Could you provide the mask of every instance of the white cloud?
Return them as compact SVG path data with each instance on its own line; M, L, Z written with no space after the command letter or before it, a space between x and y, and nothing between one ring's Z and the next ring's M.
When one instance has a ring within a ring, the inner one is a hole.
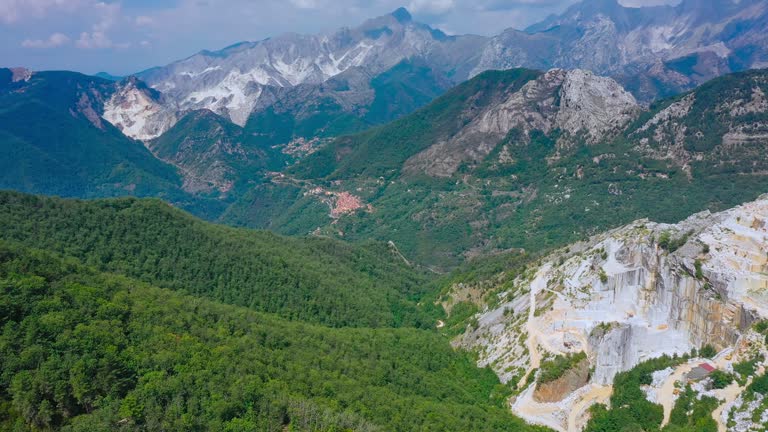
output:
M300 9L314 9L318 8L319 4L317 0L290 0L290 3L294 6Z
M70 38L62 33L53 33L46 39L26 39L22 41L21 46L27 48L35 48L39 49L48 48L53 48L65 45L70 43Z
M129 47L130 43L117 43L113 42L108 33L115 23L119 21L122 15L120 4L114 3L110 3L98 2L93 5L94 10L97 14L99 18L92 26L91 32L82 32L75 44L78 48L85 49L125 48Z
M149 16L142 15L135 17L135 24L138 26L149 26L154 24L155 22L154 18Z
M98 22L93 26L94 32L105 32L110 29L119 18L121 14L121 6L117 3L109 3L99 2L94 5L94 8L100 18Z
M79 37L75 42L75 46L84 49L98 49L129 46L127 43L114 43L110 36L113 27L122 22L130 23L130 19L124 16L120 3L109 3L98 0L0 0L0 22L31 27L53 23L67 26L71 32L90 27L90 29L81 31ZM70 38L61 33L55 33L47 39L26 39L20 44L25 48L50 48L64 45L70 43ZM152 19L147 16L140 16L132 20L139 25L148 25Z
M92 0L0 0L0 21L10 24L28 18L41 18L56 10L70 12L74 11L82 7L88 3L92 3Z
M109 37L103 32L97 31L92 32L82 32L79 39L76 42L76 47L84 49L98 49L109 48L113 46L113 43Z
M410 2L409 9L415 13L421 13L433 15L441 15L452 11L456 5L455 4L454 0L413 0Z

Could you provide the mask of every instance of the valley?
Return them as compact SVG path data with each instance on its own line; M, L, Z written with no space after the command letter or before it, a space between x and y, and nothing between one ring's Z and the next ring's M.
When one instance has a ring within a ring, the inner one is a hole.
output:
M579 73L578 92L568 80L569 72L555 70L545 73L523 70L485 73L459 86L421 110L382 128L338 139L289 168L286 174L335 191L352 193L375 210L331 218L310 195L299 193L279 180L261 185L250 198L259 206L271 196L281 197L275 214L259 215L266 220L301 214L272 229L291 234L313 232L319 225L326 236L343 231L345 239L374 238L394 242L409 256L438 268L449 268L464 259L516 248L535 252L578 240L642 216L670 222L706 208L718 211L762 194L764 172L758 155L763 142L758 133L768 123L759 98L766 81L762 70L717 79L684 96L663 100L646 111L612 80ZM744 129L749 137L736 145L727 140L735 131ZM606 117L618 122L602 129L587 125L601 124ZM674 111L682 99L692 103L686 111ZM734 107L753 104L757 108L748 114ZM613 106L604 104L617 93L624 97ZM567 99L574 110L553 104L558 100ZM289 193L297 198L292 206L284 197ZM246 212L239 202L230 211ZM590 126L594 136L583 136Z

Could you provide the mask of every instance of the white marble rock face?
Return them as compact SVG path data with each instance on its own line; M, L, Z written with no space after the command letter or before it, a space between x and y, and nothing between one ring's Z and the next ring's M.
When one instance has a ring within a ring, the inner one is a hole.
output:
M524 382L526 377L509 371L532 371L545 359L558 354L586 352L593 370L589 385L609 386L618 372L629 370L642 361L664 355L682 354L709 344L720 350L737 348L753 322L768 316L768 194L757 200L720 213L702 212L674 225L660 224L642 220L594 237L590 241L570 246L569 252L559 251L544 259L537 268L518 278L513 299L501 294L507 301L497 308L479 313L477 329L468 329L454 344L479 352L479 365L492 367L504 382L514 379ZM539 415L544 408L521 395L513 405L514 412L530 420L564 430L569 429L558 422L548 423L556 414ZM663 232L674 238L691 235L683 246L671 253L657 246ZM552 411L566 417L562 410L571 408L566 405ZM499 313L509 307L514 308L515 314Z
M141 141L147 141L158 137L172 127L177 122L177 111L174 105L165 101L148 89L140 87L136 79L129 79L116 84L116 90L109 99L105 102L102 117L129 137Z

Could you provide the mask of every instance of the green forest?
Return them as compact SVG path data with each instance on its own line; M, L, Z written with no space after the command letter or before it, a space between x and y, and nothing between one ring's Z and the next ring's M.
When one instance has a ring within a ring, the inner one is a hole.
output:
M100 270L132 277L158 286L282 316L337 327L351 326L366 327L432 326L434 321L415 305L427 288L427 274L413 269L388 250L386 245L377 243L355 246L338 241L319 238L287 238L267 232L233 228L206 223L159 200L126 198L85 201L32 196L11 192L0 192L0 238L22 242L26 245L51 251L75 258Z
M20 84L0 68L0 147L10 156L0 161L0 183L19 192L0 191L0 431L27 432L72 431L363 431L550 431L513 416L509 403L522 389L501 382L492 369L477 367L478 353L453 348L451 339L481 324L478 312L497 307L524 289L516 281L553 250L639 218L673 223L701 210L718 211L755 198L764 191L768 165L762 140L746 140L730 147L723 138L728 131L768 122L768 110L728 115L720 108L751 96L768 92L766 72L746 72L716 79L688 93L656 102L613 138L589 145L578 136L566 146L564 132L513 129L482 159L461 164L451 176L432 177L405 169L410 157L459 133L480 112L503 101L543 73L532 70L487 71L439 96L445 85L438 73L419 63L406 62L373 79L367 111L351 114L333 97L319 99L316 106L263 111L242 128L209 111L192 111L162 137L146 144L130 138L95 114L115 90L107 81L68 72L43 72ZM667 425L661 405L649 401L643 389L653 372L716 353L711 346L690 355L654 358L616 376L609 404L592 406L586 432L716 432L718 425L711 416L719 402L682 385ZM682 118L679 148L689 159L671 160L648 153L665 149L642 124L688 95L696 99ZM739 382L747 396L768 403L768 375L756 376L762 356L710 375L715 389ZM204 171L217 162L227 166L231 192L195 194L184 189L187 169ZM530 379L550 384L589 359L586 353L545 358ZM297 136L322 137L324 145L297 162L279 147ZM685 250L694 233L670 230L653 239L662 255ZM340 192L354 195L362 205L336 215L331 211ZM707 261L693 256L691 276L709 288ZM238 151L209 152L212 140L244 146ZM754 325L768 340L768 321ZM334 92L344 92L346 83L333 81ZM253 135L260 129L272 130L272 135ZM563 262L571 247L558 252ZM506 307L503 316L520 312Z
M489 369L477 369L471 355L453 351L445 339L433 331L414 329L338 329L294 321L236 306L225 305L84 266L76 260L2 241L0 249L0 431L191 430L250 431L413 431L517 431L538 430L513 417L503 405L509 392Z
M287 239L267 233L212 226L156 200L122 199L79 201L2 192L0 202L0 431L83 431L116 430L175 431L205 430L238 431L457 431L536 431L509 412L504 403L511 392L490 369L477 369L473 355L453 350L446 337L433 330L434 321L417 303L429 285L429 277L397 260L384 245L353 246L322 239Z

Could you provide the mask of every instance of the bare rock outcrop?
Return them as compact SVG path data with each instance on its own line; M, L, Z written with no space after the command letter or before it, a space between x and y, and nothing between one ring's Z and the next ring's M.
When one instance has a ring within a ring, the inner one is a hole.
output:
M479 353L479 365L492 367L502 380L516 382L520 387L531 380L527 376L537 369L542 358L584 352L593 371L588 383L595 388L608 388L617 373L631 369L640 362L663 355L680 355L709 344L718 351L738 347L756 321L768 318L768 194L757 200L720 213L701 212L675 225L653 223L643 219L552 254L514 282L514 289L500 294L500 305L477 315L477 325L455 340L455 344ZM531 416L530 412L543 412L546 401L561 397L569 401L581 397L581 389L562 396L559 391L568 387L562 384L544 396L525 391L515 402L513 409L524 418L549 425L567 416L568 403L563 405L563 412L547 404L546 419Z
M33 73L32 71L26 68L20 67L10 68L12 75L12 82L27 81L32 77Z
M444 177L452 175L462 163L478 163L488 156L501 141L513 130L520 132L518 140L508 145L526 145L532 131L537 130L549 134L556 130L563 132L557 144L565 146L580 141L593 144L616 135L641 111L634 97L611 78L597 76L589 71L553 69L526 84L499 103L490 105L457 133L438 142L406 162L405 171L409 173L425 173L431 176Z
M161 96L158 92L147 87L135 78L131 77L118 84L117 89L109 100L105 102L102 117L120 130L127 136L134 139L145 141L157 138L174 125L177 120L177 113L172 105L162 100Z

